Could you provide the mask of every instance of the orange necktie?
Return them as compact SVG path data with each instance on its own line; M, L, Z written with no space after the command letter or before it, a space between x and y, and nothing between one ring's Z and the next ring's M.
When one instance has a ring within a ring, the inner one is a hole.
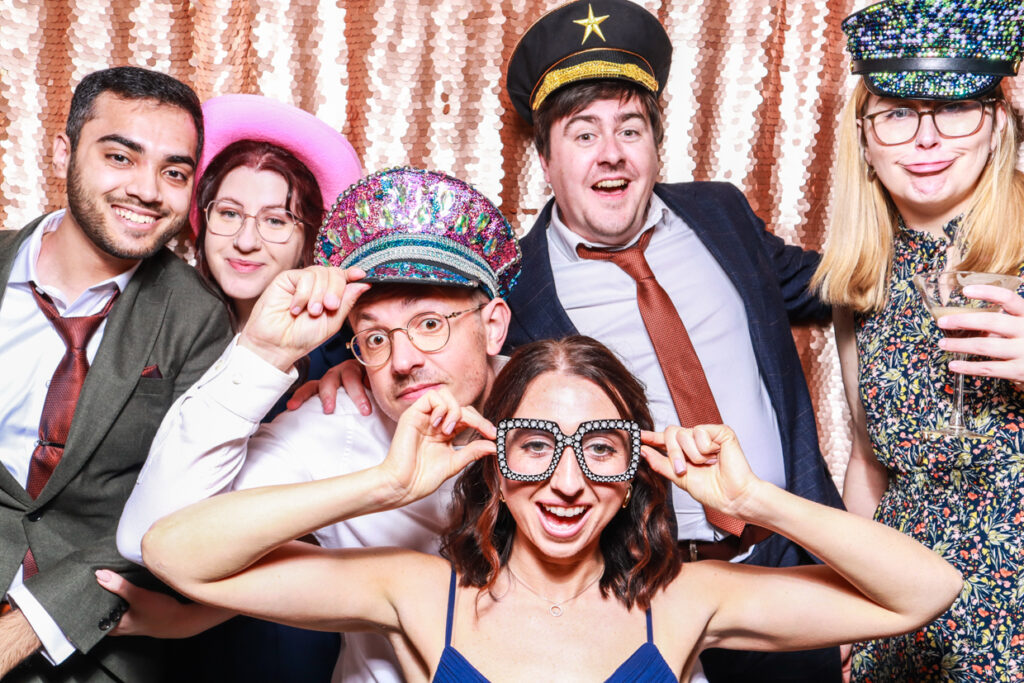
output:
M676 309L667 293L658 283L643 254L652 237L654 227L645 232L635 244L622 250L612 251L591 248L581 244L577 245L577 254L584 259L612 261L636 281L638 306L647 331L655 350L681 426L690 427L702 424L720 424L722 419L698 357ZM705 506L704 511L709 524L739 537L746 523L723 512Z

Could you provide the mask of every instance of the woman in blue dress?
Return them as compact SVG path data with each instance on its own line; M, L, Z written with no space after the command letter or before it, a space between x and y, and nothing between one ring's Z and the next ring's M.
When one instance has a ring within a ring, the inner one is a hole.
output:
M731 430L721 424L653 433L642 387L608 349L586 336L534 343L518 349L496 380L482 413L458 405L447 390L427 392L401 416L387 459L377 467L334 479L222 494L162 519L146 535L142 548L147 566L177 589L197 600L292 624L342 630L380 629L414 653L403 663L407 680L611 680L676 681L685 677L705 647L772 650L805 649L907 631L935 617L958 594L962 581L949 564L913 540L870 520L804 500L759 479L751 472ZM773 569L710 561L681 565L667 508L665 478L712 507L790 537L824 560L826 565ZM396 507L425 496L461 470L444 547L447 559L397 549L329 550L289 541L340 519ZM475 430L483 437L456 447L463 430Z
M1020 150L1021 123L999 82L1016 71L1024 46L1024 4L990 0L886 0L853 15L844 22L855 72L862 74L843 115L840 130L838 181L828 244L816 279L825 298L836 305L836 336L854 429L853 446L844 484L844 500L851 511L874 518L936 550L961 571L966 581L961 597L942 616L914 633L856 644L852 661L855 681L1007 681L1024 679L1024 534L1024 392L1024 301L1015 291L975 285L964 293L992 302L1001 311L947 316L935 323L912 280L925 271L960 270L1020 275L1024 255L1024 176L1015 168ZM958 373L966 375L965 413L969 427L984 438L936 436L935 429L946 422ZM953 351L973 354L972 360L951 360ZM949 330L966 330L966 338L945 338Z

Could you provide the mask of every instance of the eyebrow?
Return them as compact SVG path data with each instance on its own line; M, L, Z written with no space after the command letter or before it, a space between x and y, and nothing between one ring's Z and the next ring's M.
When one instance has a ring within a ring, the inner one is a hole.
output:
M145 151L143 146L137 142L118 134L109 134L99 138L97 142L101 143L106 142L112 142L120 145L136 153L141 154ZM194 158L188 155L170 155L165 158L166 163L187 165L194 169L196 165Z
M563 129L567 129L576 122L593 123L597 123L597 117L589 114L578 114L571 117L566 123ZM646 120L643 114L637 110L629 112L617 114L615 118L615 123L618 124L634 119Z

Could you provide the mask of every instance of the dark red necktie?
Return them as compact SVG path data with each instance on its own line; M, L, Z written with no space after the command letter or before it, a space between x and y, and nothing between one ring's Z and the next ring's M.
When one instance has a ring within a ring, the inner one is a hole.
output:
M577 245L577 253L582 259L607 260L618 266L636 281L638 305L643 321L655 350L681 426L690 427L702 424L720 424L722 420L706 377L688 334L670 297L657 281L643 254L652 237L654 227L644 233L634 245L617 251L590 248L581 244ZM744 521L711 508L703 507L709 524L737 536L741 534L745 525Z
M33 295L39 307L54 327L66 345L66 351L51 378L44 404L39 429L39 438L31 458L26 490L33 499L38 497L61 459L77 404L89 367L86 351L87 344L109 312L119 293L115 291L101 312L95 315L79 317L61 317L49 296L41 292L34 283L30 283ZM30 577L38 571L30 549L24 560L24 578Z

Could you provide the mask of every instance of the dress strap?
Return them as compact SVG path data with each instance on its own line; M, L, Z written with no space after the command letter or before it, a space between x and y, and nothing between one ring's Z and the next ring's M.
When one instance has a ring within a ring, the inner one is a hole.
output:
M648 644L653 642L653 637L652 614L650 606L645 612L646 616L647 640Z
M452 568L447 608L445 642L445 648L449 647L452 633L454 602L456 586L456 573L454 567ZM648 625L650 622L650 616L648 611ZM648 629L650 632L650 626L649 624Z

